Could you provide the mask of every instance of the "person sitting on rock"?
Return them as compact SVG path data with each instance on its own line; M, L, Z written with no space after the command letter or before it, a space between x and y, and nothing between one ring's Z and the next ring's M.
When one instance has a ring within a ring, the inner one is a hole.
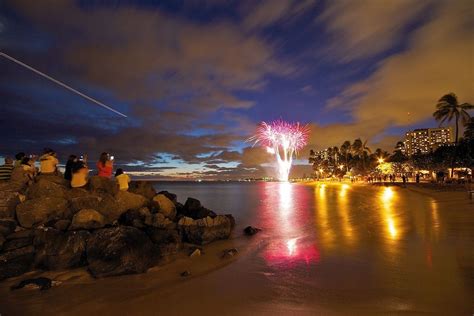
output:
M20 167L22 162L23 158L27 156L26 155L24 152L20 152L15 155L15 160L16 158L14 165L14 167Z
M78 160L73 164L72 168L72 172L71 187L76 188L84 187L87 185L88 181L88 176L89 170L86 164L82 161Z
M49 148L45 148L44 150L44 154L40 157L40 170L41 174L50 175L56 174L58 173L57 166L59 162L56 156L56 154L53 150Z
M103 177L110 178L112 174L113 170L113 163L114 157L105 152L103 152L100 156L98 163L97 161L98 176Z
M127 191L129 187L129 183L131 180L129 176L123 172L123 169L119 168L116 171L116 172L115 176L119 186L119 189L122 191Z
M65 168L64 177L66 180L71 181L72 179L72 170L73 166L78 160L78 159L76 155L70 155L66 163Z
M0 181L9 181L11 177L14 166L13 165L13 159L9 157L7 157L6 156L4 165L0 166Z

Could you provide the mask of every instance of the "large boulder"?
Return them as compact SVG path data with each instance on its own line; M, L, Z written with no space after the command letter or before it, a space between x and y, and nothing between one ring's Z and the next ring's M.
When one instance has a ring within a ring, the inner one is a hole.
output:
M144 228L147 224L152 222L152 218L153 216L150 211L147 207L143 207L137 210L129 210L122 214L118 220L119 224L123 225L132 226L139 228Z
M150 200L156 195L156 191L153 186L153 182L149 181L132 181L129 185L129 192L136 193L134 194L139 194L145 197L149 200Z
M89 179L89 183L90 191L94 193L105 193L109 194L114 195L119 191L118 185L115 179L111 179L103 177L98 176L94 176Z
M31 237L26 237L24 238L19 238L7 240L4 243L2 249L4 251L10 251L29 246L33 244L33 238Z
M16 213L19 224L23 227L28 228L49 222L50 221L70 218L72 214L69 209L67 200L59 197L42 197L28 200L16 206Z
M228 215L219 215L213 218L207 217L202 219L194 220L188 217L184 217L179 220L178 226L182 233L184 239L190 243L199 244L206 244L219 239L227 239L230 237L233 226L232 221Z
M73 197L69 200L70 206L71 211L74 213L78 212L79 210L86 209L95 209L95 210L99 209L100 203L102 201L102 197L92 194L89 194L81 196Z
M49 270L53 270L80 267L87 264L86 257L86 246L90 233L86 231L76 231L62 232L58 230L48 228L50 229L40 229L35 231L34 245L36 250L34 263L36 267Z
M174 203L176 204L177 202L177 195L173 193L166 191L161 191L159 192L158 193L158 194L162 194L164 195Z
M68 180L64 179L65 178L61 175L56 175L50 174L52 175L46 174L38 174L40 175L36 176L35 181L38 182L44 180L66 187L69 187L70 183Z
M161 259L168 259L170 255L176 254L181 247L181 237L177 230L173 229L164 229L153 227L147 227L145 231L155 245L155 249L156 248Z
M2 190L4 191L0 191L0 218L14 218L16 206L20 203L20 195L18 192L6 190ZM2 183L3 185L9 183Z
M100 213L95 210L91 209L83 209L76 213L73 217L71 225L68 230L77 230L82 229L89 230L101 228L105 225L106 221L104 216Z
M12 277L18 276L29 271L32 266L34 258L34 247L30 245L25 247L16 249L11 251L3 252L0 256L0 280Z
M175 223L168 218L167 218L161 213L158 213L154 214L150 217L148 217L146 222L145 223L146 225L155 227L163 229L175 229L176 227L176 223Z
M108 194L101 194L100 196L100 200L98 208L96 210L102 214L106 219L108 223L111 223L119 219L120 215L124 212L118 201L112 196Z
M6 236L10 234L15 231L17 224L15 220L11 218L0 218L0 235Z
M172 220L176 217L176 206L166 195L162 194L159 194L154 197L153 196L152 204L155 209L166 217Z
M93 232L87 244L87 257L89 264L89 270L94 277L103 277L127 274L142 273L152 266L156 261L156 251L152 242L144 232L136 228L129 226L119 226L117 227L100 229Z
M28 199L32 199L44 197L52 197L67 198L67 190L65 186L54 182L49 180L54 178L54 176L50 176L46 177L44 176L28 187L27 194Z
M184 216L193 218L194 219L200 219L205 218L209 216L212 217L216 217L215 213L208 209L202 206L200 201L196 199L189 197L188 198L185 203L184 207L181 208L180 211Z
M148 201L144 196L137 194L125 191L120 191L116 194L115 198L119 205L119 210L121 214L127 211L128 210L137 210L147 205Z

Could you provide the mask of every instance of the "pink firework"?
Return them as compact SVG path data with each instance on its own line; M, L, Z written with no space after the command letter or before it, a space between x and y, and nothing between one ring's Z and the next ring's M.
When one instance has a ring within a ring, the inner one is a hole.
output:
M301 126L300 123L291 123L279 120L270 123L262 122L258 127L256 135L249 139L256 144L260 144L266 147L268 152L275 155L277 162L278 179L281 181L288 181L288 178L292 163L293 157L296 153L306 145L309 133L309 129L307 125Z

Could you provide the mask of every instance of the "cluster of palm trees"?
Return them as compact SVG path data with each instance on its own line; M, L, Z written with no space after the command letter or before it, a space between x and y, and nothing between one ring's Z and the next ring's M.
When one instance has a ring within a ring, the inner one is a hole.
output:
M400 141L396 144L395 151L391 154L378 148L373 153L367 145L367 140L363 141L359 138L352 142L346 141L339 147L330 147L324 150L316 152L311 149L308 163L312 164L316 175L322 177L334 176L341 177L349 172L354 175L360 174L365 175L375 171L378 165L383 162L391 162L395 164L406 164L413 169L427 168L430 170L441 169L449 163L452 177L454 167L474 168L474 119L468 112L474 109L474 105L467 103L460 103L454 93L450 93L443 96L438 100L433 116L439 123L441 127L442 123L455 121L455 141L454 146L441 147L432 153L408 157L403 154L404 143ZM465 127L464 138L459 138L460 123Z
M310 150L309 163L313 165L313 169L317 175L322 177L335 176L340 177L350 171L360 174L365 174L371 170L373 170L380 161L385 159L391 155L389 153L378 148L373 152L367 145L367 141L363 141L359 138L351 142L347 140L339 147L338 146L330 147L324 150L316 152L314 150Z

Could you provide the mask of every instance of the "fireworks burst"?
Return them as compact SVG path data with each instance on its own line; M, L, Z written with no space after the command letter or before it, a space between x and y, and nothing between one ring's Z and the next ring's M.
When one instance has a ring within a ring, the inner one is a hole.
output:
M256 135L250 138L249 140L254 141L255 144L259 144L266 147L267 151L275 156L277 163L278 180L282 181L288 181L289 174L292 166L293 156L297 154L298 150L302 149L306 145L309 132L308 125L302 126L298 123L291 123L279 120L270 123L262 122L258 127Z

